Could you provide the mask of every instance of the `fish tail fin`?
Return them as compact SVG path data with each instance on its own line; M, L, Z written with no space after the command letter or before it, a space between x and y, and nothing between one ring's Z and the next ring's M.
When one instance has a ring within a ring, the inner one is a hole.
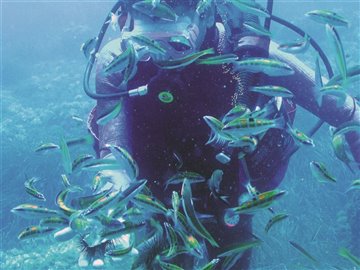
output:
M215 141L216 137L215 131L214 133L212 130L208 140L205 144L206 145L208 145Z
M281 116L281 117L274 119L274 122L275 126L273 127L280 129L287 129L287 123L284 116Z
M281 107L282 107L283 99L282 97L275 97L275 104L278 111L280 111Z
M224 124L220 121L214 117L210 116L204 116L203 118L208 126L209 126L211 130L211 134L209 139L206 143L207 146L209 144L216 140L217 144L221 139L222 141L222 138L220 138L219 134L224 126Z
M221 134L216 134L215 136L216 142L215 140L215 145L225 145L226 143L226 139L223 138L219 135Z
M220 195L222 196L219 196L220 201L224 202L226 205L230 206L230 203L228 199L229 199L229 196L224 195Z

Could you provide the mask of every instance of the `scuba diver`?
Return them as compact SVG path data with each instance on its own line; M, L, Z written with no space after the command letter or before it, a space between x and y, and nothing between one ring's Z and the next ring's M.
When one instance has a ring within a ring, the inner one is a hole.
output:
M206 184L202 183L192 186L195 208L198 212L214 216L216 221L204 224L219 244L219 249L207 244L207 258L212 259L222 252L224 247L253 238L251 215L240 215L240 220L226 221L226 208L238 206L241 195L248 192L249 183L259 192L264 192L278 187L285 175L290 158L296 146L286 127L293 124L297 104L335 128L348 121L360 123L360 108L353 98L347 95L342 106L335 106L337 98L333 96L324 96L322 104L318 105L314 83L315 77L314 72L295 57L277 49L277 45L266 36L256 34L243 26L247 22L260 24L258 15L240 12L226 1L219 1L215 8L215 1L198 0L175 0L147 1L153 5L151 12L140 4L146 1L119 1L121 12L113 11L110 24L121 30L121 37L111 41L96 55L96 93L88 94L98 101L89 118L89 128L98 140L95 147L100 158L112 156L107 144L120 146L128 150L139 166L139 178L149 179L148 185L154 196L169 205L172 189L163 186L169 178L180 171L196 172L209 179L214 170L223 170L221 193L228 195L226 202L210 197ZM280 118L285 120L284 128L271 128L262 136L255 136L258 144L239 161L237 151L215 142L208 143L210 129L203 116L210 116L220 119L236 105L246 106L251 112L269 108L268 119ZM290 75L273 77L262 73L232 72L229 64L219 65L184 64L180 62L169 69L161 63L178 60L213 47L216 54L234 54L241 60L253 57L277 59L289 65L294 72ZM264 95L250 91L251 86L276 85L289 89L295 97L275 100ZM115 57L128 50L135 48L134 67L109 73L109 65ZM167 51L162 54L152 54L138 46L130 38L136 35L146 36ZM82 253L79 259L79 266L103 266L104 247L98 246L93 258L87 258ZM346 137L355 161L360 162L360 136L355 132L349 132ZM104 125L97 125L96 120L119 103L122 98L122 113ZM250 269L251 250L246 250L231 269ZM111 181L125 187L130 180L124 172L115 172ZM154 13L159 3L164 4L176 13L175 19L168 18L169 13ZM177 264L185 269L193 269L195 262L183 258ZM200 2L207 3L207 8L199 8ZM129 93L129 97L119 97L121 92ZM138 94L146 89L145 95ZM134 98L130 93L138 93ZM181 192L178 185L176 191Z

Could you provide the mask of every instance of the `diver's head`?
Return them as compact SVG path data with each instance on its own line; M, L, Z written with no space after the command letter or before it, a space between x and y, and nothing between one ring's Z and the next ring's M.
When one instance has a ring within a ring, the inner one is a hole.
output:
M141 34L160 42L167 50L169 57L174 58L182 57L191 53L199 49L203 42L207 29L215 23L212 17L215 12L213 7L206 8L206 16L202 13L200 15L197 8L198 0L155 0L151 1L136 1L132 4L130 9L134 20L134 30L128 35L136 35Z

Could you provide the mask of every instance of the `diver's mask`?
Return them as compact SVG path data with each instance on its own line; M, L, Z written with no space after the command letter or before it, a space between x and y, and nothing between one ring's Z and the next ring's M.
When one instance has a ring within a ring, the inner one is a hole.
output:
M123 33L123 40L134 35L143 35L160 43L160 44L166 51L166 55L157 55L153 56L154 60L159 60L178 59L195 52L199 49L204 39L206 31L206 27L204 27L200 24L195 24L189 16L179 16L176 22L160 21L153 21L142 16L139 18L135 18L135 25L133 31Z

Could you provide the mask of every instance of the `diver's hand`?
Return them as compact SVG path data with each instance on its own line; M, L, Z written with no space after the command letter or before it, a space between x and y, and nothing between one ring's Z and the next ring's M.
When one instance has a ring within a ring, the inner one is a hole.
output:
M78 263L79 267L86 267L90 266L95 267L102 267L106 264L110 262L116 262L120 260L111 258L107 259L106 253L107 249L103 243L96 246L90 247L81 251L79 256ZM98 175L107 182L102 183L98 191L94 191L97 193L102 191L111 189L116 190L122 191L129 187L131 180L127 174L125 170L103 170L98 173ZM110 246L115 249L121 248L125 248L130 246L130 235L128 234L112 240ZM129 260L128 256L136 253L136 249L132 249L129 255L121 257L121 261L125 260L127 261ZM104 157L104 159L116 159L111 153Z
M122 191L129 187L129 186L131 182L131 178L130 178L125 170L102 170L99 174L101 178L106 179L107 181L101 188L101 190L106 190L110 188L113 188L114 190L118 190ZM115 160L115 157L110 153L104 157L104 159L108 159Z
M120 266L121 264L121 269L124 270L131 269L133 261L135 257L138 253L137 249L132 248L130 252L122 256L116 257L111 257L111 251L114 250L125 249L131 246L130 234L124 235L116 239L112 240L110 245L112 249L105 249L103 245L98 245L100 246L93 247L91 253L85 250L81 251L78 261L79 267L84 268L89 267L100 268L107 265Z

